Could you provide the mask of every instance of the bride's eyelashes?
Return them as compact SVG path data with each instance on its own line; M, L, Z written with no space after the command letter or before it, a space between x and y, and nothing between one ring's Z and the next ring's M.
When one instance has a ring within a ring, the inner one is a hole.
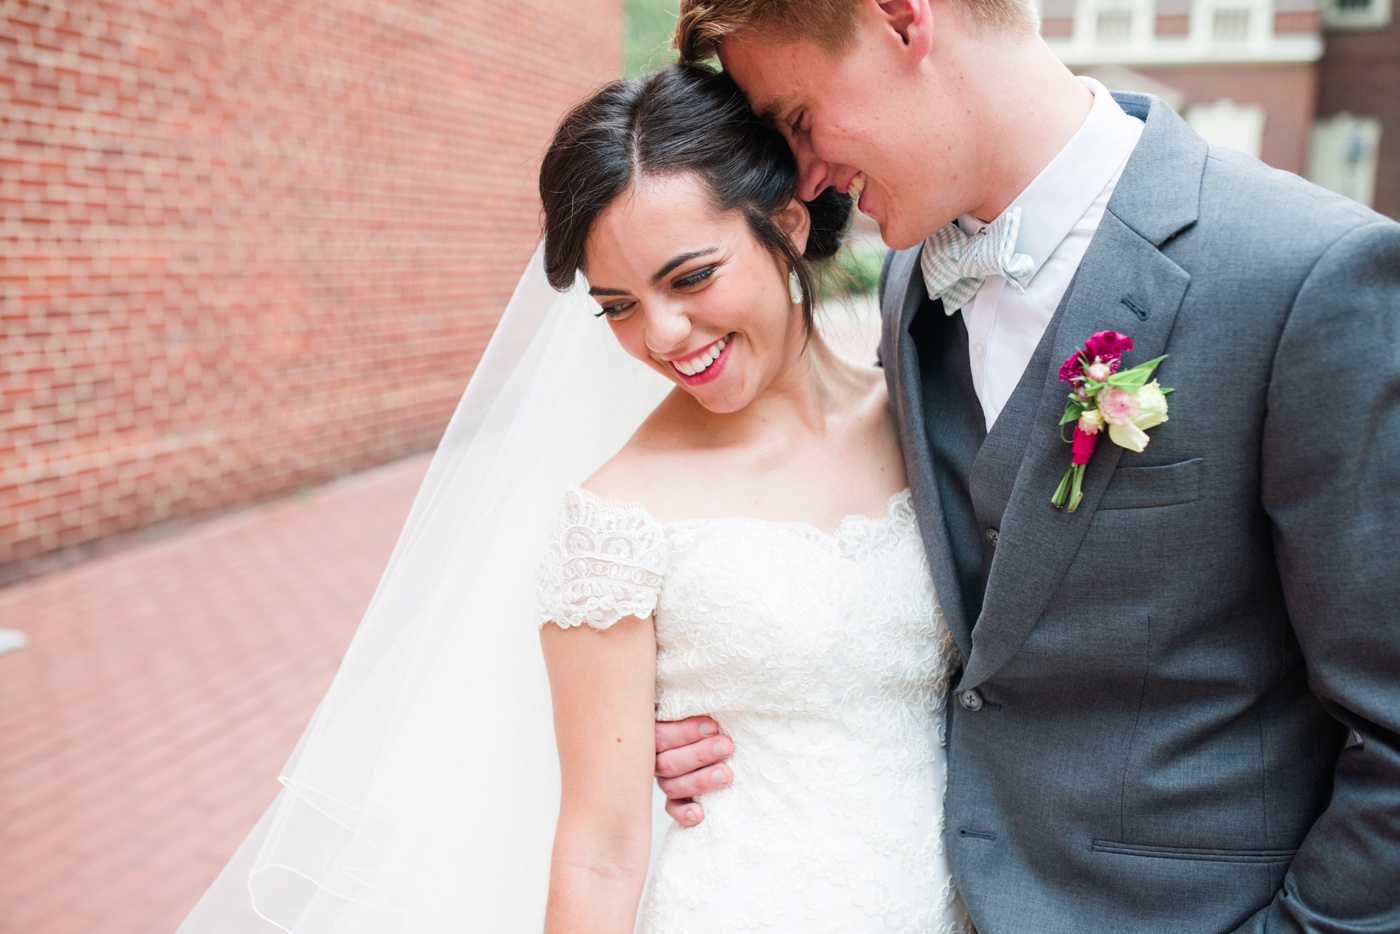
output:
M718 264L712 264L696 271L685 275L673 281L673 287L685 290L693 288L711 278L718 268Z
M594 317L600 317L617 318L631 308L634 303L631 300L602 306L599 312L595 313Z

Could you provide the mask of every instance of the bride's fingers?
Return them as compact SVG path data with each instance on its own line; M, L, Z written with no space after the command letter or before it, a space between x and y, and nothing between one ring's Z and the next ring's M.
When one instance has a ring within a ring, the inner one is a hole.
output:
M658 776L666 778L678 777L720 762L733 753L732 741L726 736L721 735L682 747L660 752L656 755L655 771Z
M719 733L718 724L711 717L698 716L676 721L657 721L655 727L656 752L660 753L664 751L694 744Z
M658 777L658 784L668 799L694 798L730 784L734 775L727 765L720 764L673 778Z
M667 799L665 809L668 815L679 824L683 826L694 826L704 819L703 808L700 803L689 799L673 800Z

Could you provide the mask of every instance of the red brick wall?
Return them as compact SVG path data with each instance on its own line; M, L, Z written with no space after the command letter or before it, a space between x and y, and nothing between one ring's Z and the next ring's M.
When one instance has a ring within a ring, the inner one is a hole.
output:
M620 69L623 0L438 0L84 0L44 3L6 1L0 4L0 583L16 579L152 524L204 515L428 448L435 442L539 233L533 169L561 110Z
M1375 210L1400 220L1400 0L1394 0L1390 24L1380 29L1331 30L1326 33L1324 55L1320 63L1318 116L1328 118L1346 110L1354 115L1375 118L1382 124L1374 203Z

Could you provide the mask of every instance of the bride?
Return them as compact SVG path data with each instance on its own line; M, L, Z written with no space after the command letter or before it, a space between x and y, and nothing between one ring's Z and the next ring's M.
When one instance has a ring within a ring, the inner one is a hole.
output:
M528 272L446 435L381 585L341 669L283 776L284 791L180 931L537 931L547 875L547 932L886 931L970 931L942 852L943 705L956 653L932 590L880 370L837 356L812 325L813 263L836 252L851 202L831 191L810 205L795 200L796 166L780 134L758 122L729 78L699 67L678 66L602 89L563 120L540 171L546 233L541 267L559 297L550 301ZM655 720L712 714L733 746L724 789L707 796L703 823L669 827L651 868ZM546 689L532 642L537 627L549 678ZM652 371L614 361L617 346ZM558 766L550 760L549 694Z
M931 591L881 371L837 357L812 327L808 259L831 254L851 202L804 204L794 197L796 170L783 139L754 118L727 77L680 66L602 91L564 119L542 169L547 273L561 287L580 270L620 346L676 386L615 457L566 498L542 576L540 610L564 789L552 862L547 932L613 932L631 929L648 863L654 720L712 714L734 743L732 784L707 798L706 822L669 831L643 909L642 930L703 932L751 929L814 932L953 930L960 915L941 850L939 713L954 652Z

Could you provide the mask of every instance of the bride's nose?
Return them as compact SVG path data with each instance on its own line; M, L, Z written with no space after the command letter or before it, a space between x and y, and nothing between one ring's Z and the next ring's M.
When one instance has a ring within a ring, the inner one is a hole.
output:
M691 333L691 322L682 304L675 302L658 302L644 312L646 345L651 352L660 355L668 355L684 349Z

